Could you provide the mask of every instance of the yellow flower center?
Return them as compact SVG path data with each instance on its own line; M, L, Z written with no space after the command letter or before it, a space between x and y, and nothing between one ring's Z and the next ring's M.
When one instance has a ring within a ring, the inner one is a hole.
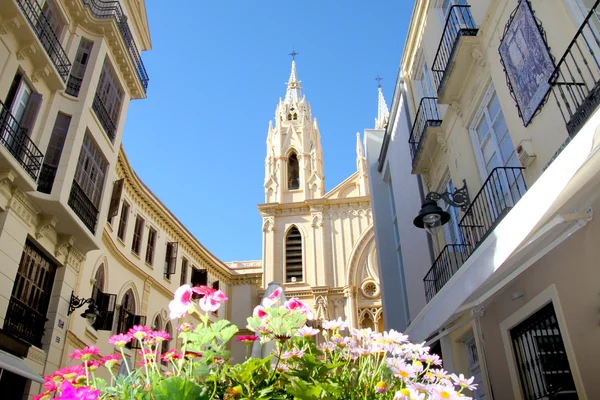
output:
M449 399L451 397L449 393L445 391L441 391L440 393L440 397L442 398Z
M410 376L409 375L406 371L400 371L399 374L402 378L406 378Z
M404 388L400 390L400 393L405 396L409 396L410 395L410 391L408 389Z

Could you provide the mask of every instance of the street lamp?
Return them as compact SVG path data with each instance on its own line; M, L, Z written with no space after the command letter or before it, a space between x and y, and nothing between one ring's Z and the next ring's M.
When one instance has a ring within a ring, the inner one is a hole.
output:
M432 235L437 234L442 226L450 220L450 214L437 205L437 200L443 199L448 205L459 208L466 212L470 204L468 192L465 179L463 181L463 187L452 192L436 193L438 192L429 192L426 196L421 209L413 221L413 224L417 227L425 230Z
M88 323L92 325L95 323L96 319L100 314L93 298L83 299L75 296L73 291L70 299L69 308L67 315L72 314L76 309L81 307L87 303L89 303L88 307L80 316L87 319Z

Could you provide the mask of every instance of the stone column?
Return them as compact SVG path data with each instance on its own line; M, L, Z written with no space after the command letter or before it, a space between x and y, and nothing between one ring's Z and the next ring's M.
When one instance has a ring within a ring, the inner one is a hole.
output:
M356 299L357 295L357 288L351 285L345 286L345 296L347 299L346 310L347 316L347 320L349 328L359 328L358 323L358 319Z

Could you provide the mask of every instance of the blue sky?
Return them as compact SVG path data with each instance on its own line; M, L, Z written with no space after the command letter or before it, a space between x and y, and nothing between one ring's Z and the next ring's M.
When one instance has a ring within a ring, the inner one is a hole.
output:
M144 182L207 248L223 261L260 259L262 242L261 221L256 205L264 202L264 164L268 123L273 118L278 98L284 96L291 65L290 51L294 48L299 54L296 59L299 79L319 125L322 138L327 191L332 189L356 170L356 133L373 127L377 111L377 74L384 78L382 84L386 100L390 103L413 4L406 0L367 1L307 0L301 2L180 0L175 2L146 0L153 49L142 54L150 79L147 99L134 101L130 104L123 139L125 150L134 169Z

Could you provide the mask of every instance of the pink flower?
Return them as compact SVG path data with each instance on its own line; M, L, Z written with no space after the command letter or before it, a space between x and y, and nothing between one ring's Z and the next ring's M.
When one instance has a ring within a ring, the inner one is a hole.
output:
M167 332L163 331L155 331L151 333L153 337L157 342L169 341L171 337Z
M379 381L375 386L375 392L378 394L385 394L388 390L388 385L383 381Z
M97 400L100 394L100 390L93 390L91 387L85 386L75 388L70 382L64 381L61 387L61 395L59 399L70 400Z
M51 392L57 390L58 388L57 382L53 380L49 379L50 380L45 380L43 387L46 391Z
M291 311L298 311L307 316L308 319L312 319L313 317L308 306L303 302L297 298L293 298L285 302L283 307Z
M111 354L109 355L104 357L100 360L104 365L107 369L112 369L116 362L120 360L120 356L116 354Z
M259 337L255 335L239 335L236 341L238 342L242 342L246 344L250 344L259 339Z
M212 296L206 295L204 297L200 299L198 303L200 308L205 312L216 312L220 307L220 303L215 299Z
M71 354L69 356L70 358L78 360L80 359L84 361L88 360L93 356L91 355L95 355L99 354L99 350L97 347L93 346L87 346L82 349L81 350L77 349Z
M167 352L162 355L162 359L163 361L176 360L180 359L183 356L175 349L174 349Z
M299 329L296 335L301 337L308 338L309 338L316 335L320 332L319 330L306 325Z
M337 320L325 321L322 322L323 329L328 330L332 330L337 331L345 329L348 325L347 326L347 322L342 320L339 316Z
M50 400L51 398L51 391L47 391L33 397L32 400Z
M219 290L218 289L215 293L214 291L213 298L216 300L222 303L228 300L228 298L223 291Z
M274 292L262 301L262 305L265 307L270 307L274 305L279 299L280 296L283 291L281 287L278 287Z
M186 315L193 304L192 299L192 288L189 287L191 286L187 284L182 286L177 289L174 295L174 299L169 303L170 317L172 319L180 318Z
M80 365L75 365L67 367L55 371L54 376L62 378L62 379L70 381L75 380L79 377L83 376L85 380L85 368Z
M133 327L129 329L128 333L129 335L134 337L139 340L143 339L152 332L148 327L140 325L134 325Z
M259 305L254 308L253 313L254 316L258 316L261 319L268 315L267 314L265 310L262 306Z
M186 323L182 323L178 328L178 330L185 332L190 332L194 330L194 325L190 323L184 322Z
M458 377L454 374L450 375L450 376L455 385L457 385L461 387L462 388L466 388L471 391L475 390L477 388L477 384L473 384L474 378L474 377L469 378L471 379L466 379L462 373Z
M283 353L281 357L284 360L294 360L303 357L305 353L305 349L299 350L295 348L294 348L291 350Z
M203 295L203 296L199 301L199 305L201 309L205 312L216 312L220 307L220 303L224 302L228 300L227 296L221 290L217 290L204 286L200 286L190 289L195 293Z
M112 336L111 336L108 341L110 345L111 344L119 348L123 347L132 340L131 336L127 334L117 334Z

